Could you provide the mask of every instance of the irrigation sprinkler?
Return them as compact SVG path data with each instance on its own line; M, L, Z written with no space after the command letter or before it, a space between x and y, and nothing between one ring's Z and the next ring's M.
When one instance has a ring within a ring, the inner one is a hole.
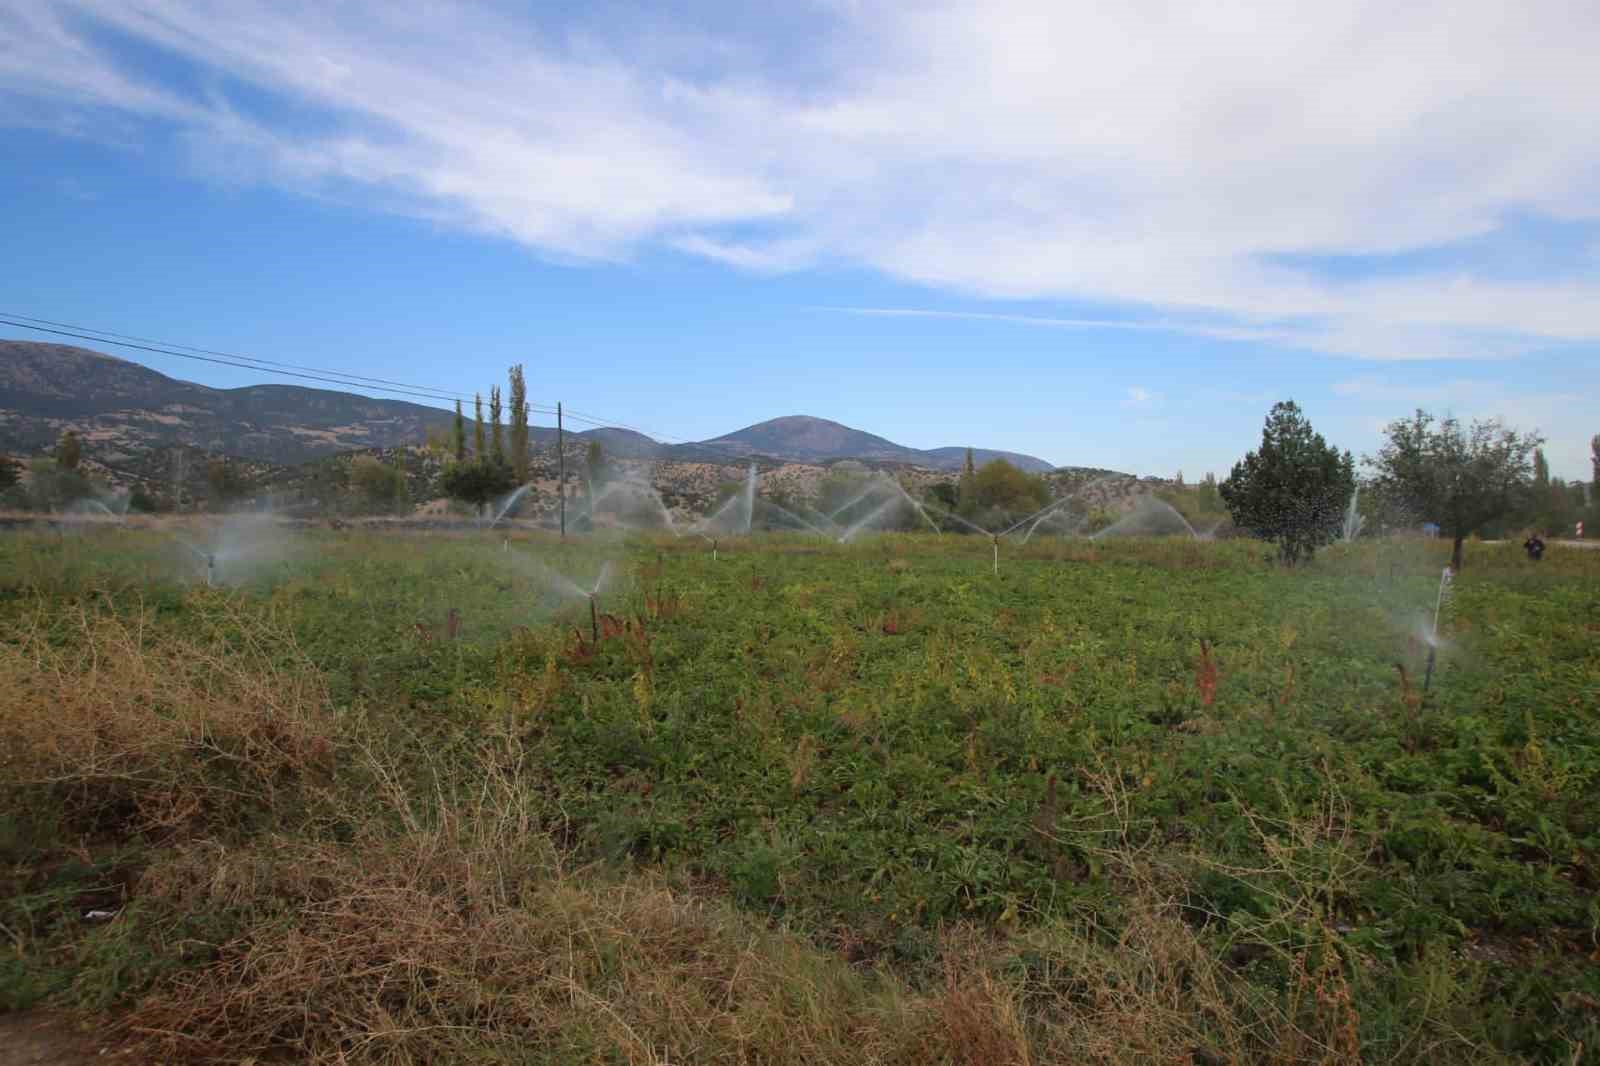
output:
M992 535L991 537L993 552L993 572L996 577L998 574L998 535Z
M204 563L206 584L210 587L215 585L216 556L213 551L203 550L184 538L179 537L179 542L185 547L200 561Z
M588 598L589 602L591 618L591 634L593 645L598 646L599 640L598 631L597 608L595 594L591 593Z

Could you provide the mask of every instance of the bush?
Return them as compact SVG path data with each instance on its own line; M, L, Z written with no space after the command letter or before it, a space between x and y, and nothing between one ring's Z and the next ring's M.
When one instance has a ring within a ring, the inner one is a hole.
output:
M492 459L479 459L475 461L454 463L446 470L441 480L441 486L449 497L480 509L490 501L508 492L515 487L514 475L508 466Z
M62 467L58 462L50 459L36 459L30 463L30 477L28 487L28 502L31 509L39 511L49 511L64 508L77 501L92 497L93 491L88 479L75 470Z
M404 471L369 455L360 455L352 463L350 481L362 505L368 509L382 512L403 510L408 501L407 483Z

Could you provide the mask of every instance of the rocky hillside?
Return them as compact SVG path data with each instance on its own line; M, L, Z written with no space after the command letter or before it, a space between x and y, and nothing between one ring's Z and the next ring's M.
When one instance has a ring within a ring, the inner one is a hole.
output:
M290 385L263 385L221 390L174 379L141 365L82 348L32 342L0 341L0 449L25 454L47 449L70 427L83 439L86 454L111 467L130 465L155 451L180 445L277 465L298 463L339 451L422 441L430 427L448 427L452 415L439 409L406 402Z
M416 403L292 385L263 385L218 390L170 377L134 362L69 345L0 339L0 450L25 455L47 449L69 428L84 440L86 454L112 468L131 467L153 452L180 446L271 464L295 464L345 451L423 444L429 431L447 431L454 417L449 411ZM958 471L967 455L964 447L917 450L825 419L793 416L771 420L705 442L668 445L626 428L595 428L568 434L578 441L599 440L607 453L622 458L646 458L715 465L750 457L813 464L845 459ZM1035 457L986 449L972 450L979 465L1001 456L1032 472L1048 471L1051 465ZM533 446L550 449L557 434L550 427L532 427Z

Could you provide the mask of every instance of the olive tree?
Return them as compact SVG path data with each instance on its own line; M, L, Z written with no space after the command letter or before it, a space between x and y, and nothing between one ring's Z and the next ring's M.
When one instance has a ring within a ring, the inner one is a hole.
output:
M1435 522L1453 540L1452 565L1458 572L1463 563L1463 544L1467 536L1492 521L1525 506L1534 483L1533 454L1544 441L1537 432L1521 433L1496 419L1475 420L1467 426L1451 415L1440 419L1419 408L1413 416L1393 422L1385 430L1387 439L1377 455L1364 460L1375 472L1374 486L1390 501L1399 505L1418 520Z

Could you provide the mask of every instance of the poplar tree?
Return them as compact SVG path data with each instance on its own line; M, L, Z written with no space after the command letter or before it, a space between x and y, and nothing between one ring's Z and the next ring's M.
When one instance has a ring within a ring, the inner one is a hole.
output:
M1600 501L1600 433L1591 438L1591 464L1592 468L1591 501Z
M465 461L465 434L464 419L460 401L458 398L455 402L455 408L453 430L453 447L454 457L457 462Z
M511 465L518 483L527 482L529 469L529 437L528 414L525 383L522 364L518 364L509 368L510 394L510 435Z
M485 457L485 446L483 412L483 406L481 393L475 393L474 401L475 409L474 442L474 450L475 458L480 460Z
M1592 479L1588 496L1589 514L1586 532L1589 537L1600 537L1600 433L1591 438L1591 453Z
M502 427L502 404L500 387L491 385L490 407L492 426L492 455L495 462L501 465L505 465L505 454Z
M978 505L977 494L977 479L973 451L969 446L966 451L963 469L959 480L957 510L959 514L969 517L976 511Z
M81 443L75 432L69 429L63 433L55 449L55 458L58 465L63 470L74 471L78 468L82 454Z

